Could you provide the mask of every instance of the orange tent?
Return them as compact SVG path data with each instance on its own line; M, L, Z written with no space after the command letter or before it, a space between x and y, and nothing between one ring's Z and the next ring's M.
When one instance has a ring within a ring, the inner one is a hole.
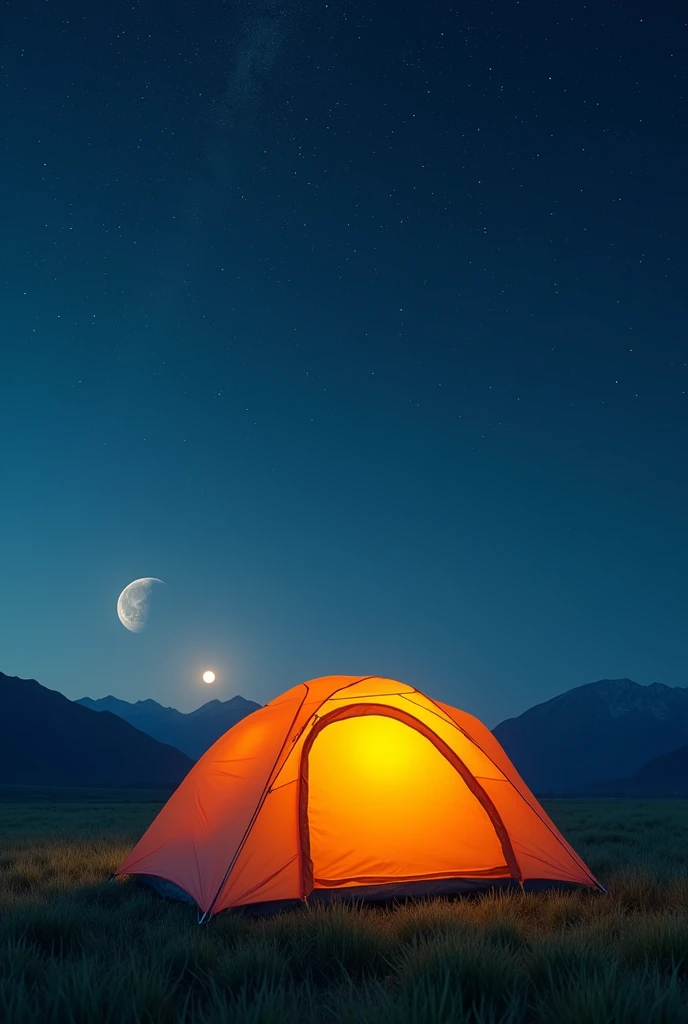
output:
M272 901L326 899L335 895L374 898L433 893L452 893L505 885L539 886L573 882L602 888L529 791L492 733L473 716L427 697L411 686L381 677L330 676L298 685L236 724L201 757L116 873L142 875L158 887L194 901L205 917L229 908Z

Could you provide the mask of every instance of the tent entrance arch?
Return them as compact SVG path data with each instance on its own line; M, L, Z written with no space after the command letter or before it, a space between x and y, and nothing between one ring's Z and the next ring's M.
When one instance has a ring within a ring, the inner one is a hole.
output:
M301 893L304 899L314 891L436 879L522 878L505 825L489 796L453 750L432 729L407 712L382 704L353 704L335 710L315 721L301 752L299 787L299 822Z

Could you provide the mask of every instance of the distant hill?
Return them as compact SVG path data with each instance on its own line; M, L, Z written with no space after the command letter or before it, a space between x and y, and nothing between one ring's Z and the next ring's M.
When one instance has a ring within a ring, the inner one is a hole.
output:
M27 786L169 789L175 788L193 765L192 759L180 751L157 741L113 714L97 714L36 682L0 674L0 784Z
M673 688L658 683L642 686L628 679L602 680L579 687L533 707L516 718L506 720L496 727L493 732L530 788L540 795L573 792L592 785L633 776L648 762L688 744L688 688Z
M649 761L630 777L610 782L599 783L588 788L583 795L647 798L688 798L688 745Z
M95 711L108 711L116 715L158 740L176 747L195 760L199 758L218 738L239 721L261 706L238 695L226 701L212 700L190 713L183 713L172 707L166 707L151 699L131 703L111 696L97 699L83 698L75 702Z

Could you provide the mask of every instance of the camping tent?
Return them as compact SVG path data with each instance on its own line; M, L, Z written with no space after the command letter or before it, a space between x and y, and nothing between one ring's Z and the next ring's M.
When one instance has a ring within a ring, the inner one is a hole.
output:
M431 699L409 685L378 677L331 676L300 684L236 724L202 756L116 873L143 875L159 887L194 902L206 917L228 908L273 901L326 899L344 895L368 899L432 893L450 893L521 884L528 888L567 882L602 888L538 804L489 730L473 716Z

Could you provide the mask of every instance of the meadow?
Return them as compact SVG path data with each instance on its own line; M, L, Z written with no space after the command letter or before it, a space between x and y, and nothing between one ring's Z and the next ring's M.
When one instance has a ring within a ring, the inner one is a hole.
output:
M469 900L421 902L386 909L338 906L298 911L265 919L227 912L201 927L191 906L166 901L131 881L105 882L159 809L160 795L64 794L5 792L0 795L0 1019L6 1024L138 1024L160 1022L198 1024L458 1024L685 1024L688 1020L688 802L549 801L546 809L607 888L607 896L591 892L491 895Z

